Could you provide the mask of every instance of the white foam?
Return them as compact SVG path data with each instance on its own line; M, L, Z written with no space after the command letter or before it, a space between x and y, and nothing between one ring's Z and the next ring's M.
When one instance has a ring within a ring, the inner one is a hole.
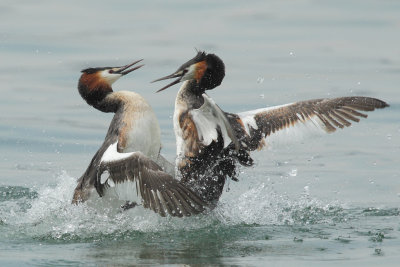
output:
M342 216L335 214L340 207L337 203L325 203L309 196L305 194L293 199L284 194L278 194L270 183L262 183L252 183L253 186L247 190L242 190L243 186L232 186L232 190L227 194L223 194L215 213L218 219L225 224L231 225L242 224L279 225L298 224L306 224L310 222L329 223L331 219L329 216ZM304 216L298 218L293 215L304 214Z
M162 217L150 210L139 205L127 211L122 212L120 206L126 201L117 201L111 193L100 198L94 189L91 200L79 205L70 204L76 183L76 179L64 173L57 177L55 186L43 185L38 191L38 196L34 199L24 199L2 202L0 206L0 216L8 231L7 236L26 236L35 238L56 239L66 240L71 239L81 239L124 233L131 231L150 232L159 232L164 230L201 229L205 227L215 225L216 220L219 224L228 225L246 224L277 225L296 223L293 213L304 212L311 213L305 215L318 216L320 211L329 213L333 205L323 203L305 196L299 199L290 200L287 196L277 194L272 187L264 183L251 183L250 189L246 189L246 178L238 183L233 183L233 190L224 193L220 202L215 210L207 214L183 218L167 217ZM17 207L21 206L15 201L24 201L23 205L31 207L26 210ZM118 188L120 194L123 194L122 188ZM321 220L330 220L325 217Z

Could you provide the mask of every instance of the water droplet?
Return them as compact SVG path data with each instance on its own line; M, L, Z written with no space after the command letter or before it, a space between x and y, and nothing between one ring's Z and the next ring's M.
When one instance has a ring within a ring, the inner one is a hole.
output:
M257 83L261 84L262 83L264 82L264 77L258 77L257 79Z
M297 169L295 168L296 169L292 169L290 173L288 174L293 177L297 176Z

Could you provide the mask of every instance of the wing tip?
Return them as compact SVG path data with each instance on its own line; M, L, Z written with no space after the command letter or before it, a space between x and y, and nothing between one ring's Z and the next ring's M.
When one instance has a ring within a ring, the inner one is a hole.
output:
M382 106L381 107L377 107L382 109L383 108L390 107L390 104L386 103L388 102L382 101Z

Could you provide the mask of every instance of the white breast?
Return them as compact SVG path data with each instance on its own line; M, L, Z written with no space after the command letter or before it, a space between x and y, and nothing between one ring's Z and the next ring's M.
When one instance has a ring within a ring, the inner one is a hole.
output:
M123 152L141 151L144 154L152 158L156 158L158 156L161 146L160 128L159 127L158 121L153 111L144 112L135 117L132 123L132 127L128 134L127 145Z
M120 91L119 93L125 101L123 123L121 130L125 134L126 142L125 147L122 152L129 152L140 151L145 155L155 159L158 155L160 151L161 145L160 129L158 121L154 112L151 107L144 98L134 92ZM128 129L126 133L124 126Z
M187 109L183 107L180 104L176 103L173 120L174 129L176 140L176 144L177 152L176 150L177 156L177 160L183 156L185 152L184 149L184 141L182 137L182 130L180 127L179 120L179 116L182 112L183 109Z

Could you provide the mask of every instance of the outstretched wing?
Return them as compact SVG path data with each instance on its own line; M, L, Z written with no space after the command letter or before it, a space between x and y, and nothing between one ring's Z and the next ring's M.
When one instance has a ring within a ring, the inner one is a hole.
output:
M359 122L359 117L367 118L367 115L359 111L372 111L376 109L388 107L388 104L378 99L366 97L342 97L331 99L317 99L304 101L273 107L254 110L236 114L227 114L229 119L241 141L246 143L250 150L254 150L265 145L265 138L268 142L268 137L272 137L281 131L294 132L295 135L300 132L308 133L309 128L314 128L322 131L328 133L334 132L338 128L343 128L351 125L350 121Z
M96 181L95 186L99 194L103 195L105 190L112 188L125 200L131 200L139 197L144 207L152 210L162 216L166 216L167 213L173 216L181 217L184 216L189 216L203 212L207 205L197 194L176 180L169 174L165 172L153 161L140 152L124 153L118 153L116 149L117 142L109 147L102 157Z

